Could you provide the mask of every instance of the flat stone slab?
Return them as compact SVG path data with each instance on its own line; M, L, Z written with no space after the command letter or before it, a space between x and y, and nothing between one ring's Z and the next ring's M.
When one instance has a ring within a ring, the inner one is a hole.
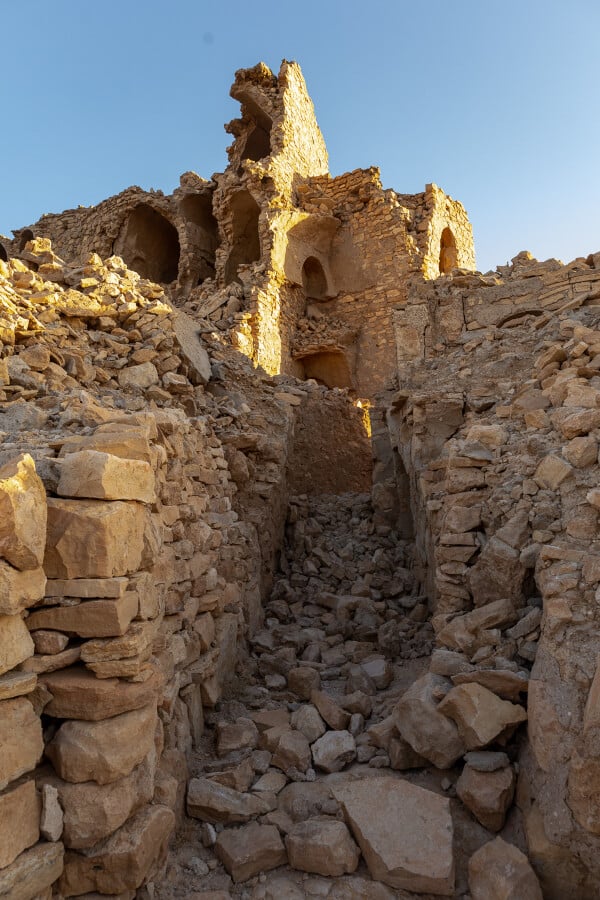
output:
M449 799L399 779L383 776L365 778L332 786L332 794L342 805L345 817L362 851L372 877L394 888L443 896L453 896L455 877L452 847L453 831Z

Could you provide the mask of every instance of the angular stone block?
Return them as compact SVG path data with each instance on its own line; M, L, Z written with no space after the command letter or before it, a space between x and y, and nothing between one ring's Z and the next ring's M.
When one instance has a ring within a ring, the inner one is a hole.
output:
M0 897L10 900L31 900L40 896L46 897L46 891L59 877L63 869L64 848L62 843L39 843L34 847L20 854L12 864L4 869L0 870Z
M138 600L136 592L128 592L116 599L87 600L75 606L65 606L49 607L32 612L26 623L31 630L48 629L72 633L85 638L96 638L120 636L125 633L138 610Z
M42 564L46 539L46 523L47 519L46 496L44 486L35 469L35 464L30 454L25 454L0 467L0 555L19 570L36 569Z
M49 578L110 578L135 572L140 568L144 546L144 534L147 518L147 510L138 502L59 499L49 498L48 503L48 528L44 567Z
M69 721L63 724L52 741L46 747L46 753L60 777L67 781L76 783L92 781L102 785L115 781L129 774L149 752L153 745L157 716L155 704L98 722Z
M38 841L40 829L40 818L41 804L40 799L36 792L34 780L28 780L15 787L10 787L0 795L0 869L9 865L16 859L18 855Z
M141 460L125 459L114 455L93 450L83 450L67 455L61 463L60 478L56 492L64 497L110 500L135 500L151 504L155 499L155 483L154 474L149 463Z
M155 699L163 684L163 675L158 671L146 681L137 683L121 681L117 679L99 679L84 668L74 667L41 676L40 681L53 697L45 707L45 713L60 719L72 719L98 721L148 705Z
M338 876L356 871L361 852L352 839L346 825L342 822L325 817L317 817L295 824L285 837L290 866L301 871L328 876Z
M0 559L0 614L13 615L21 612L44 597L46 582L46 577L44 570L40 567L24 571L20 571L4 561Z
M285 864L287 857L285 848L278 830L274 825L261 825L254 822L239 828L223 830L218 836L215 846L215 853L235 882L242 882L261 872L268 871Z
M44 748L41 723L29 700L21 697L0 702L0 791L11 781L34 768L41 758Z
M26 625L20 615L0 616L0 675L9 671L34 654L34 645Z

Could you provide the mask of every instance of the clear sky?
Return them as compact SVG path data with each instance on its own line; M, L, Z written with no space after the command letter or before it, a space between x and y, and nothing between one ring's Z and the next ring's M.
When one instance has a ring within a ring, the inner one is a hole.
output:
M240 107L227 95L235 70L263 60L277 72L281 58L298 60L302 68L329 151L331 174L378 164L384 185L405 193L418 192L432 180L464 204L473 223L479 268L486 270L528 248L541 260L555 255L565 261L600 249L600 2L593 0L283 0L208 2L201 0L0 0L2 125L0 137L0 234L33 222L43 213L94 204L132 184L172 192L182 172L192 169L207 178L226 166L224 123L237 115Z

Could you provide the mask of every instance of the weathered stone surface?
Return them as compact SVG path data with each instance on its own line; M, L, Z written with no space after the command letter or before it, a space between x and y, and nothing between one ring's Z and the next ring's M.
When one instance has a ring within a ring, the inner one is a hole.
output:
M466 765L457 782L456 787L457 795L482 825L489 830L496 832L501 830L505 822L506 814L513 800L515 781L514 772L510 766L491 772L482 772Z
M58 841L62 836L64 825L63 809L60 805L58 791L55 787L49 784L43 784L41 789L42 807L40 823L40 830L42 835L46 840L53 841Z
M470 653L476 647L478 635L481 631L514 623L518 617L514 602L508 599L499 599L481 606L463 615L457 616L441 629L437 635L439 642L452 649Z
M439 711L434 692L447 692L451 684L444 677L428 674L416 681L405 693L395 708L393 714L395 724L402 737L410 744L417 753L442 769L449 768L466 750L455 724Z
M330 697L325 693L319 690L316 690L311 693L310 700L313 706L315 706L321 716L330 728L340 731L346 729L349 723L350 718L350 714L345 711Z
M299 697L304 700L309 700L313 691L320 689L320 674L313 668L304 666L292 669L288 672L287 679L289 689Z
M542 487L551 490L557 490L562 483L573 471L572 467L569 463L557 456L550 454L543 459L538 466L534 475L534 480Z
M130 683L114 679L98 679L84 668L75 667L41 676L40 681L53 697L45 708L46 713L60 719L79 719L91 721L98 721L145 706L155 699L162 685L162 677L158 672L146 681L138 683Z
M86 578L64 579L48 579L45 591L45 596L51 598L73 597L83 599L91 599L120 598L125 592L130 582L126 577L116 577L112 578Z
M347 731L328 731L311 746L313 761L315 767L329 773L340 771L356 758L356 745L354 737Z
M23 619L18 615L0 616L0 676L13 668L34 654L34 645Z
M454 896L454 861L452 848L453 830L448 799L401 780L384 776L364 779L332 786L333 793L342 805L346 819L359 845L373 878L394 888L445 896Z
M0 791L11 781L34 768L42 756L44 747L40 720L34 711L32 704L26 698L20 697L15 699L5 700L0 703Z
M258 740L258 731L255 724L249 718L235 723L219 723L217 726L217 754L221 757L225 756L231 752L242 749L253 749L257 746Z
M19 570L36 569L42 564L46 539L46 522L47 518L46 495L43 484L36 471L34 462L30 454L23 454L0 468L0 555Z
M46 752L60 777L67 781L76 782L94 781L102 786L129 774L149 752L153 743L157 717L155 704L151 705L98 722L73 721L64 723L46 748Z
M114 455L93 450L84 450L72 453L65 457L60 466L60 478L56 492L63 497L109 500L134 500L152 504L155 498L154 474L149 463L141 460L131 459L124 459Z
M105 785L100 785L93 781L75 784L63 781L56 777L49 778L44 785L57 791L64 813L64 828L63 839L66 847L72 849L87 849L108 837L142 806L152 800L154 789L155 755L153 750L129 775Z
M0 559L0 615L13 615L21 612L41 599L44 595L46 583L46 575L41 567L20 571L4 561Z
M360 852L344 823L327 817L317 817L296 824L288 833L285 840L290 865L298 870L327 876L336 876L354 872L358 864Z
M507 754L501 751L469 751L464 758L467 765L476 770L482 772L494 772L509 766L509 758Z
M12 671L0 677L0 701L29 694L35 689L37 682L37 677L34 673L16 672Z
M473 854L469 861L469 887L473 900L543 900L543 896L536 876L525 855L514 846L498 837L486 844Z
M279 810L286 814L291 822L297 822L322 815L335 815L340 809L339 804L333 798L330 787L321 780L309 782L293 782L287 785L279 794L278 801Z
M35 611L29 616L27 623L30 629L54 629L76 634L86 638L119 636L124 634L138 610L138 598L134 592L128 592L118 599L88 600L74 606L57 606Z
M461 673L451 677L454 685L476 682L501 697L513 701L518 701L521 694L528 691L528 679L517 673L507 670L480 669L472 672Z
M39 843L34 847L24 852L7 868L0 870L0 897L10 900L35 900L39 897L46 899L46 891L59 877L63 868L64 846L60 843Z
M255 816L269 812L270 806L262 797L236 791L205 778L195 778L190 781L187 796L187 809L190 816L215 824L226 823L246 822Z
M324 734L326 730L326 726L316 708L309 703L300 707L291 715L291 723L292 727L303 733L310 743L315 741Z
M266 872L284 864L287 860L286 850L278 830L274 825L263 825L253 822L238 828L223 830L219 835L214 847L215 853L235 882L242 882L261 872Z
M311 759L311 752L308 740L302 732L294 730L290 730L284 732L278 742L271 762L273 766L284 771L294 768L302 772L306 771L310 765Z
M510 733L521 723L527 720L527 713L523 707L501 699L481 685L474 683L469 683L453 688L440 703L438 708L440 712L449 717L455 722L467 750L481 749L506 733Z
M35 844L39 838L40 828L40 814L41 808L40 799L36 792L34 780L28 780L16 786L11 786L4 792L0 794L0 869L10 865L20 853Z
M31 633L32 641L33 639L36 654L45 655L51 655L60 654L67 646L69 641L68 636L56 631L40 629Z
M138 365L134 365L121 369L118 376L119 385L124 389L129 390L144 390L154 385L159 383L159 376L156 368L152 362L146 362Z
M48 529L44 568L49 578L79 578L123 576L140 568L144 544L144 531L146 523L146 509L137 502L59 499L48 498Z
M146 807L136 814L107 840L88 851L85 856L72 851L65 855L65 868L58 885L66 897L97 891L102 894L114 894L138 888L152 869L160 864L165 855L169 838L175 826L175 816L170 809L159 805Z

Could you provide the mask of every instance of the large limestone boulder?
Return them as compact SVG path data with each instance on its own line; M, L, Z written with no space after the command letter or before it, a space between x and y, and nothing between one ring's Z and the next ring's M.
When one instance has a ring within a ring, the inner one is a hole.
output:
M397 729L403 737L420 756L424 757L440 769L446 769L453 765L465 752L465 746L459 735L456 725L438 710L438 697L444 695L451 687L451 682L444 677L427 673L415 682L404 694L394 710L393 719Z
M328 773L339 772L356 757L356 745L354 737L346 730L340 731L328 731L313 744L311 749L314 766Z
M254 817L269 812L271 808L270 804L262 797L240 792L205 778L197 778L191 780L188 787L187 802L187 809L190 816L215 824L222 823L227 824L245 822Z
M338 876L355 871L360 857L360 852L344 823L328 817L317 817L295 824L288 833L285 840L288 853L289 863L292 867L301 871L328 876Z
M501 699L491 691L475 682L454 687L439 704L439 711L453 720L457 725L461 738L469 751L484 747L496 739L510 735L519 724L527 720L527 713L522 706Z
M49 890L51 885L57 880L63 869L64 848L62 843L47 843L43 842L22 853L7 867L0 870L0 897L12 900L31 900L31 898L45 898L50 896Z
M70 721L63 724L46 748L46 754L50 759L61 778L74 783L93 781L101 785L115 781L129 774L144 758L153 746L157 717L155 704L102 721L94 722Z
M544 900L538 880L525 855L514 846L499 837L483 846L471 856L468 867L470 888L472 900Z
M496 832L501 830L504 824L507 812L513 800L515 784L515 777L512 768L508 766L489 772L481 772L467 764L457 782L456 787L457 795L480 823L489 830Z
M278 829L273 825L263 825L253 822L239 828L225 829L219 835L214 847L215 853L235 882L242 882L261 872L269 871L285 863L288 857Z
M94 577L107 578L129 574L139 569L142 559L147 512L144 506L137 502L60 499L48 498L48 528L44 567L48 578L87 578Z
M37 474L34 461L29 454L25 454L0 467L0 555L16 568L20 570L36 569L42 564L46 539L46 526L47 518L46 495L43 483Z
M332 786L333 795L342 805L345 817L358 843L373 878L397 889L446 896L454 896L454 861L452 849L453 828L448 799L399 779L384 776L367 778Z

